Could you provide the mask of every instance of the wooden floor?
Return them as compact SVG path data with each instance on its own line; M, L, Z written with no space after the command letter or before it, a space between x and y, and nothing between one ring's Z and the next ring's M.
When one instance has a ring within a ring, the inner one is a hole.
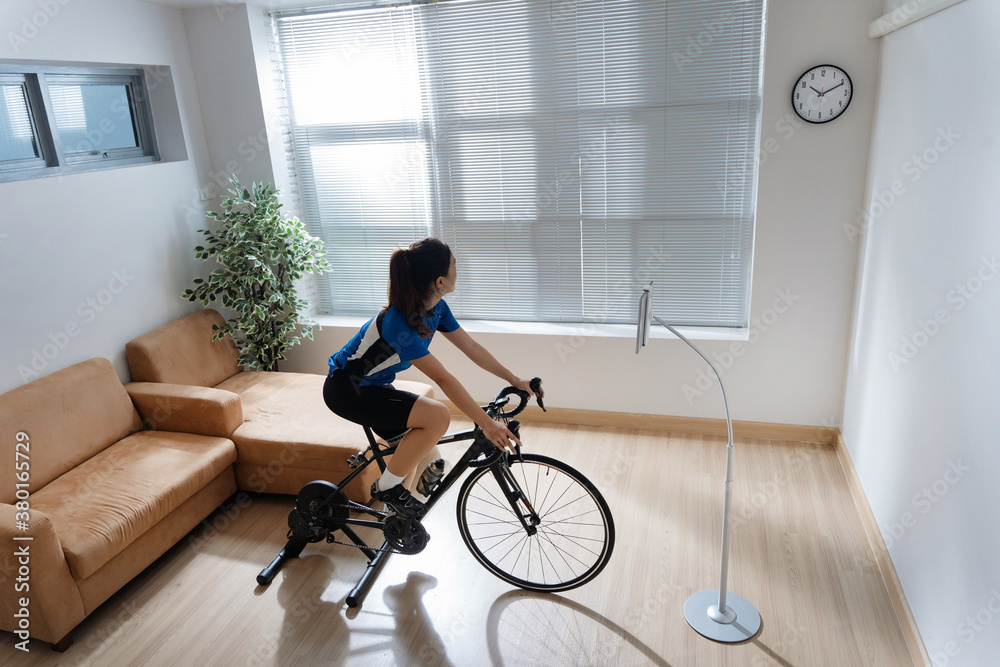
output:
M290 562L268 588L256 587L254 576L282 548L291 497L262 496L220 509L202 525L76 628L74 645L61 656L35 640L28 655L12 650L13 636L2 632L1 663L11 665L452 665L460 666L579 665L908 665L912 663L833 446L758 440L737 441L730 590L750 600L762 615L763 628L756 638L738 645L724 645L702 638L684 622L683 602L697 590L717 588L726 442L720 438L681 436L641 430L525 424L521 434L527 450L560 458L589 476L603 492L616 518L617 542L611 562L595 581L562 595L530 593L515 589L489 574L468 554L455 526L454 487L424 523L433 538L421 555L392 555L361 608L350 611L343 602L367 562L357 550L323 543L308 546L300 559Z

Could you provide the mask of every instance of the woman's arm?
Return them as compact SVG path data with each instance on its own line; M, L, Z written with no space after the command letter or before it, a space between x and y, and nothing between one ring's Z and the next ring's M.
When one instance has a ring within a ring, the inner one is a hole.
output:
M460 328L450 332L441 333L479 367L493 374L511 385L528 392L530 397L534 397L534 393L530 388L528 380L524 380L515 375L500 363L492 354L476 341L464 330L464 329Z
M429 354L411 362L415 367L436 383L461 412L482 428L484 435L492 442L499 447L514 451L511 440L520 445L518 438L501 423L491 419L456 378L433 356L433 355Z

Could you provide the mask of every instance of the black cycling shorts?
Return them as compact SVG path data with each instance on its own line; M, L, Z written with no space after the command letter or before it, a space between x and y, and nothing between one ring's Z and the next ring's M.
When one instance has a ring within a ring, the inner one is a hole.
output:
M331 411L343 418L358 424L367 425L378 435L386 440L391 440L408 430L407 424L410 413L418 396L411 392L395 389L392 385L360 386L360 378L348 374L340 370L335 370L325 381L323 393L325 402Z

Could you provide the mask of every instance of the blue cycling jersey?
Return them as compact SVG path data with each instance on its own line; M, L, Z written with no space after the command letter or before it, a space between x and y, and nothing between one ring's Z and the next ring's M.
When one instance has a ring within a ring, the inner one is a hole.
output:
M336 369L341 369L354 376L362 378L360 385L365 386L389 384L395 379L395 375L411 366L411 361L426 356L435 331L452 332L460 327L445 301L440 299L423 320L432 333L430 337L423 338L407 324L405 316L394 306L385 309L368 321L352 339L339 351L329 358L330 374Z

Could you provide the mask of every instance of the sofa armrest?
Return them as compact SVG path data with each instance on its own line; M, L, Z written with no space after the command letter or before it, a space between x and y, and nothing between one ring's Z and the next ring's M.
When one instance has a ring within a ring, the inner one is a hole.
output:
M242 405L239 395L229 391L208 387L163 383L132 382L124 386L143 420L143 428L229 438L235 429L243 423Z
M0 597L0 629L18 633L17 643L24 640L22 598L28 602L27 632L34 638L54 643L62 639L86 616L84 605L76 582L73 578L50 518L45 514L33 509L29 511L28 530L17 530L18 510L14 505L0 503L0 542L5 546L0 551L0 584L5 592ZM15 538L31 537L30 541Z

